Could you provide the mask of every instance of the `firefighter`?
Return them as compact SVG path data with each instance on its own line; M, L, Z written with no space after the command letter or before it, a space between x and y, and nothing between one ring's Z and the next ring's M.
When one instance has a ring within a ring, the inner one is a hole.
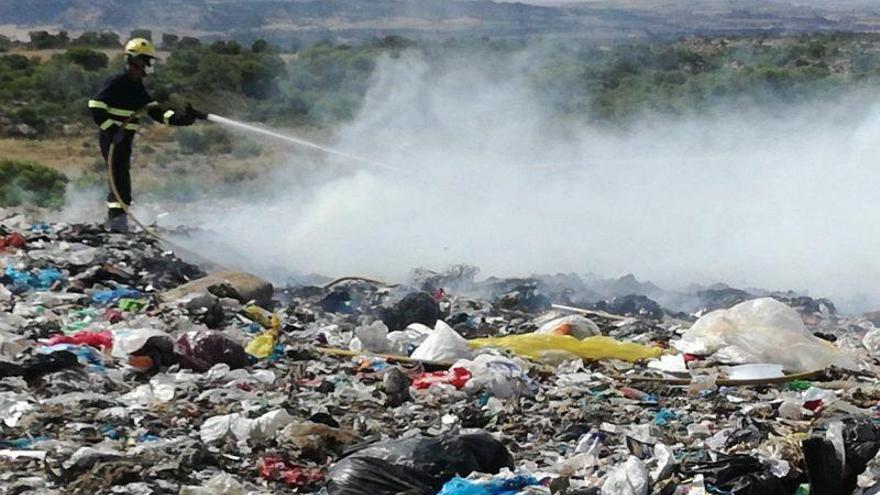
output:
M190 126L198 119L206 119L207 115L194 109L191 105L187 104L184 113L161 107L148 93L143 83L143 78L152 72L156 56L156 49L149 40L142 38L133 38L125 46L126 67L124 72L109 79L97 96L90 100L88 104L93 120L100 129L99 142L102 155L106 162L112 143L113 153L111 161L113 180L120 197L116 197L111 187L107 200L108 214L107 226L111 231L128 232L128 221L126 211L132 200L130 165L133 139L139 124L138 116L131 117L139 110L145 108L148 115L155 121L174 126Z

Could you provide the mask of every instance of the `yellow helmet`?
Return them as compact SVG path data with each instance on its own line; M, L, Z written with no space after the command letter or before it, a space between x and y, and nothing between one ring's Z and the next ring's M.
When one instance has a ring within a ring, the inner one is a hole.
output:
M130 56L143 56L151 58L156 58L156 50L153 44L148 40L144 38L133 38L126 43L125 48L125 53Z

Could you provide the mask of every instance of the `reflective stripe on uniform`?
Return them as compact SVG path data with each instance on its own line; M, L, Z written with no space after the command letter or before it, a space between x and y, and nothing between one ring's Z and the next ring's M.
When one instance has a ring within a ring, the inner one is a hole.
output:
M136 111L120 108L112 107L103 102L99 100L89 100L88 106L91 108L102 109L106 111L110 114L115 116L126 117L133 115Z
M111 107L107 107L107 112L112 115L124 117L128 117L134 114L136 112L129 110L122 109Z
M170 118L176 113L172 110L167 110L163 115L163 120L166 125L171 123L170 122Z
M110 209L124 209L125 205L123 203L117 202L107 202L107 208Z
M115 125L117 126L121 126L123 122L113 119L106 119L100 126L100 130L106 130ZM135 131L139 129L139 123L135 122L130 122L124 125L126 130L131 130Z

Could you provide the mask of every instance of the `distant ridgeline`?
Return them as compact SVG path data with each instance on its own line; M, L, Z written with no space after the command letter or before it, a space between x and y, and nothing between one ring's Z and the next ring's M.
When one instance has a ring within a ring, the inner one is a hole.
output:
M834 34L789 36L689 37L674 41L605 43L593 40L556 39L543 41L466 39L436 41L387 36L356 44L342 44L327 40L306 46L281 46L259 39L252 42L202 40L167 32L155 36L148 30L121 33L91 31L73 37L65 32L32 31L28 43L0 38L0 135L36 138L63 132L77 132L67 124L79 123L81 130L91 129L86 102L108 76L122 69L120 40L133 34L156 38L163 62L149 83L154 96L177 106L186 101L211 110L222 100L224 111L241 119L287 126L327 127L351 119L360 107L380 57L396 58L406 51L414 51L438 73L449 65L474 67L500 78L521 77L545 107L558 113L560 118L613 126L625 126L644 113L681 114L699 111L713 105L749 101L763 105L796 102L805 98L832 96L852 89L876 87L880 79L880 36L871 34ZM10 0L0 0L7 9Z
M867 2L856 0L837 0L831 2L770 2L763 0L707 0L632 2L620 0L607 0L539 6L526 3L472 0L129 0L122 2L108 0L0 0L0 24L58 26L71 32L89 30L128 30L141 27L207 36L232 36L247 43L260 37L282 46L294 43L310 44L324 38L350 43L392 34L421 39L441 37L511 37L558 36L598 39L619 39L669 37L690 34L783 34L821 32L867 32L880 30L880 14Z

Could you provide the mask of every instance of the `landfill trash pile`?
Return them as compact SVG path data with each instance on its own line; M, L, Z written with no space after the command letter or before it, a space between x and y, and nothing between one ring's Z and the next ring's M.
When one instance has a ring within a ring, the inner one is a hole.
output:
M321 286L276 287L252 275L234 272L207 274L144 236L112 234L90 225L33 224L20 215L0 213L0 494L168 494L323 493L331 495L654 494L868 494L880 491L880 386L876 377L880 332L870 316L840 316L829 301L725 294L719 307L690 314L667 310L642 294L596 294L593 301L575 301L591 292L569 277L475 281L475 270L459 266L441 274L419 269L408 283L394 286L351 277Z

